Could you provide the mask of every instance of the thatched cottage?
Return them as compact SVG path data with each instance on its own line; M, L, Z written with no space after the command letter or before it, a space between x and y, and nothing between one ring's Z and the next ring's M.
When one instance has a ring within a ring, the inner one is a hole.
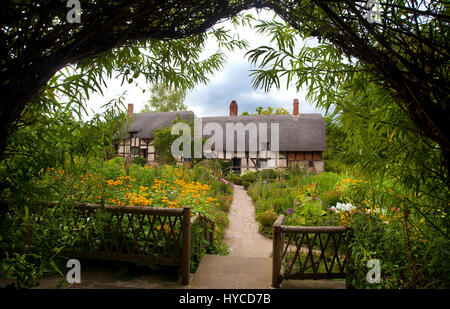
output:
M204 154L208 158L214 157L223 160L231 160L235 171L241 171L249 169L284 168L296 165L310 171L314 170L320 173L325 169L322 159L322 152L326 150L325 123L323 117L317 113L299 113L299 103L296 98L293 103L293 115L274 115L238 116L238 107L236 102L232 101L229 108L230 112L229 116L219 117L201 117L203 130L209 124L214 123L217 128L221 126L223 134L223 150L219 151L212 147L213 152ZM192 111L144 113L133 113L133 105L129 104L128 109L130 123L127 134L118 144L118 155L132 158L136 156L141 156L148 159L148 164L156 164L157 154L152 144L154 129L170 126L179 115L184 120L192 120L195 116ZM262 140L264 145L258 145L259 152L249 152L249 142L256 137L245 131L245 148L243 152L237 152L236 139L233 150L227 149L226 134L226 124L254 124L258 126L262 123L268 132L264 137L257 135L258 142ZM279 132L278 141L272 139L272 126ZM203 137L210 137L214 134L204 134ZM178 162L183 162L185 158L179 158ZM277 148L272 142L278 143Z

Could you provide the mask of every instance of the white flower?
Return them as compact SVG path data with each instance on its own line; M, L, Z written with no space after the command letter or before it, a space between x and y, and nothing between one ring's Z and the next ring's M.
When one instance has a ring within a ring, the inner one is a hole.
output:
M375 208L374 210L373 208L373 213L376 214L380 214L380 213L384 215L385 215L386 211L385 209ZM366 209L366 213L370 214L371 212L372 214L372 209Z
M349 212L355 209L357 208L350 203L345 204L343 203L339 203L339 201L336 205L335 209L341 211L345 211Z

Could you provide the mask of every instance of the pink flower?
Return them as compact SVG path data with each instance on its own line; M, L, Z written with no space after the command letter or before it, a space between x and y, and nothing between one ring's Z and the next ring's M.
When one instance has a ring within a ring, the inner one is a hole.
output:
M333 206L328 208L329 210L334 212L337 213L337 209Z

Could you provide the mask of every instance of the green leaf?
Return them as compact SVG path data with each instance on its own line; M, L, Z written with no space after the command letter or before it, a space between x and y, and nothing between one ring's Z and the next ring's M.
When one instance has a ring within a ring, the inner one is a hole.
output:
M63 277L64 275L63 274L58 267L54 261L53 260L49 262L49 263L56 272L58 273Z

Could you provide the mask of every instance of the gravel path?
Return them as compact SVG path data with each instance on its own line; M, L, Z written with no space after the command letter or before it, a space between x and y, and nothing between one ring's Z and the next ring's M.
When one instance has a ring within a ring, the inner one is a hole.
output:
M265 237L258 232L258 224L255 217L255 209L251 199L242 186L235 185L234 190L233 201L228 215L229 221L229 225L225 232L224 240L231 250L231 255L235 256L250 257L270 257L272 250L272 240Z

